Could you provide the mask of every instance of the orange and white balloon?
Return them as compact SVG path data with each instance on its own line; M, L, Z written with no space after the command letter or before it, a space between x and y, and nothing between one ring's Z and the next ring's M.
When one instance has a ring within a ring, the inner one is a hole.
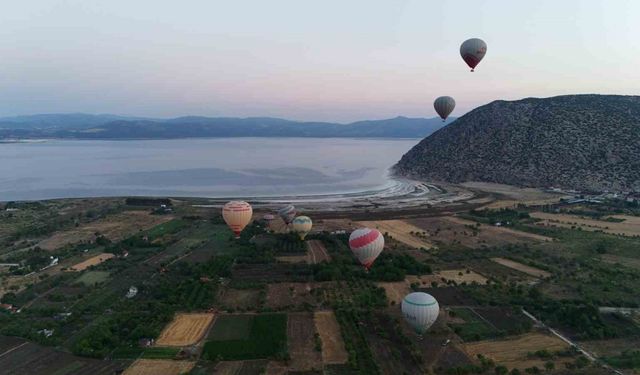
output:
M349 245L352 251L361 264L368 270L384 248L384 237L378 230L369 228L361 228L352 232L349 239Z
M248 225L251 220L253 212L250 204L243 201L230 201L224 205L222 212L223 218L226 223L238 238L243 229Z

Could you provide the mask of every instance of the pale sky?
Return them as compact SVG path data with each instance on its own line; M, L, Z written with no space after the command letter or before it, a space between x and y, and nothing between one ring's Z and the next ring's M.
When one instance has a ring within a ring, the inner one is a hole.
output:
M163 0L41 0L5 1L0 12L0 116L41 113L83 112L162 117L189 115L222 116L270 116L301 120L347 121L405 116L414 117L435 117L432 102L439 95L451 95L458 101L453 117L496 99L514 99L580 93L640 95L640 0L539 0L535 1L423 0L250 0ZM489 52L473 74L459 56L459 43L474 36L486 40Z

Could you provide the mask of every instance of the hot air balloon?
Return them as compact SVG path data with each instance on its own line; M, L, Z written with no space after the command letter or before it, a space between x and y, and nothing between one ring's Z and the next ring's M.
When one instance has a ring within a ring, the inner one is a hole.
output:
M289 205L285 207L284 207L279 210L278 209L278 214L283 220L287 225L290 224L295 217L297 212L296 211L295 207L293 205Z
M230 201L224 205L222 212L223 218L229 227L235 234L238 239L240 234L240 233L247 225L251 220L253 212L250 204L243 201Z
M415 292L407 295L403 300L401 306L402 315L407 322L414 330L420 336L424 334L432 325L436 320L439 314L439 305L435 298L429 294L421 292Z
M305 216L299 216L294 218L292 222L293 231L297 233L302 241L306 236L310 231L312 227L312 221L309 217Z
M263 217L263 221L264 221L268 230L272 230L272 224L274 219L275 221L275 216L271 214L265 214Z
M471 69L472 73L477 65L478 65L485 55L487 50L487 44L482 40L477 38L473 38L467 40L463 42L460 48L460 52L461 56L466 63Z
M451 114L455 107L455 101L452 97L448 96L442 96L437 98L434 102L434 108L440 117L445 121L447 117Z
M352 232L349 238L349 245L352 251L361 264L368 270L384 248L384 237L377 229L361 228Z

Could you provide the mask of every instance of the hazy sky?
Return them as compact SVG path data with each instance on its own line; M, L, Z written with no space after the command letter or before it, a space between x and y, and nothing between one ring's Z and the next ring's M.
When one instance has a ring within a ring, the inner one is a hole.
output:
M491 100L580 93L640 94L640 0L457 1L307 0L194 0L190 1L136 0L30 0L4 2L0 16L0 115L69 112L106 113L166 117L190 114L213 116L274 116L292 119L346 121L397 116L434 116L433 98L449 94L457 100L456 116ZM475 73L470 72L459 56L459 43L472 36L486 40L489 51Z

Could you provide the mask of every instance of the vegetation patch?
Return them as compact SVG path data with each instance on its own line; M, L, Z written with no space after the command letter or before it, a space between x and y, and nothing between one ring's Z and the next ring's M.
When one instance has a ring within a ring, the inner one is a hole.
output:
M110 272L106 271L89 271L80 276L75 282L80 283L86 286L94 286L101 283L105 282L110 277Z
M287 350L287 336L286 332L287 322L287 316L284 314L265 314L263 315L256 315L251 319L249 332L246 338L236 338L240 335L233 335L228 328L218 330L210 335L210 340L205 344L202 357L209 360L235 360L269 358L273 358L284 359L288 357ZM243 328L246 322L236 324ZM220 324L217 320L214 329ZM227 337L234 337L230 339Z

